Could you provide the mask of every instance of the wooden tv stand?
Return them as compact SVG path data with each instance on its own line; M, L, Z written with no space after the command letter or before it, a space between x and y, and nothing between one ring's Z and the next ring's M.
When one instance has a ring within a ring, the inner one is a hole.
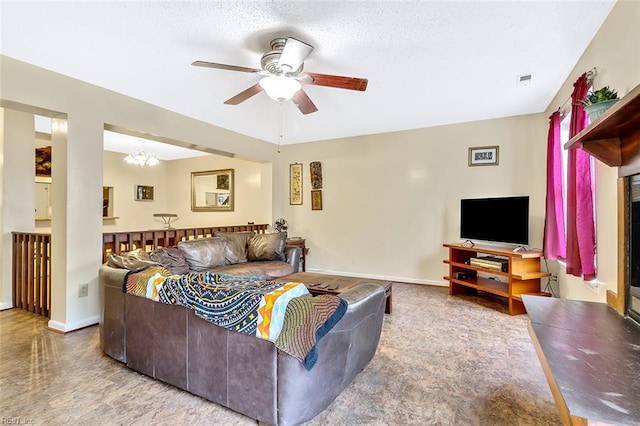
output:
M478 291L486 292L506 298L508 302L508 311L510 315L522 314L526 311L520 295L526 294L547 295L541 291L541 279L549 277L550 273L541 271L541 263L542 253L523 250L515 251L497 246L485 246L477 245L471 246L456 244L444 244L443 246L449 249L449 258L443 262L449 265L449 275L444 277L449 283L449 295L472 293ZM470 264L470 259L484 256L494 256L507 259L507 271L497 270ZM456 278L457 273L471 273L473 277Z

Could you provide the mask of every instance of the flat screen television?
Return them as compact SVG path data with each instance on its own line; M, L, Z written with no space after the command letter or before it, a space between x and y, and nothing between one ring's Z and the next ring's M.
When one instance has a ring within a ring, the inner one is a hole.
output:
M529 196L514 196L508 197L461 199L460 226L460 238L467 240L478 240L514 244L526 246L529 244Z

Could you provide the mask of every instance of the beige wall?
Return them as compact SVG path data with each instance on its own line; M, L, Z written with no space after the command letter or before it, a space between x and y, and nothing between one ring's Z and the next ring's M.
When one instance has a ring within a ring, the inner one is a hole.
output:
M177 213L180 219L176 222L175 227L215 226L226 225L241 225L250 222L271 224L272 206L272 172L270 163L261 163L220 156L209 156L168 162L167 199L167 212ZM234 212L191 212L191 172L223 169L234 168L235 188Z
M305 237L310 248L307 269L379 278L391 278L401 281L444 285L443 277L447 271L443 261L447 254L442 244L446 242L459 242L459 204L461 198L496 196L527 195L531 197L530 246L541 248L544 206L546 128L543 116L539 114L516 117L288 146L283 149L282 161L285 166L279 180L284 196L281 200L282 216L288 220L290 234ZM288 163L303 162L303 206L290 206L288 200ZM311 211L309 165L310 161L321 161L323 173L323 211ZM468 147L499 145L499 166L468 167Z
M640 1L618 1L574 69L563 84L545 113L546 118L568 99L573 89L573 84L580 75L595 66L598 72L593 82L596 88L608 85L622 96L626 94L640 83L640 56L638 50L640 43ZM617 170L596 161L596 203L597 241L597 280L593 283L586 283L582 280L566 274L563 265L556 262L550 262L550 268L558 273L560 295L566 298L604 302L606 298L606 290L617 290Z
M177 213L178 219L172 219L172 227L180 228L187 227L228 225L241 225L251 221L255 223L271 223L272 189L271 177L272 169L271 163L260 163L221 156L212 154L197 158L167 161L160 160L159 166L142 168L126 164L123 160L125 154L105 151L103 156L104 172L103 186L113 187L113 197L111 201L114 219L103 220L103 232L117 232L152 229L162 229L165 225L161 218L152 216L156 213ZM190 206L190 172L234 168L236 200L234 212L192 212ZM154 186L154 201L136 201L134 197L134 185ZM36 232L45 233L51 232L50 221L39 221L35 223Z

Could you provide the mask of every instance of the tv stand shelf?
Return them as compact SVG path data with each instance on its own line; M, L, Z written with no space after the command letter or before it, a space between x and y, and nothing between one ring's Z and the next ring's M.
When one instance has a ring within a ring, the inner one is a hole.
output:
M550 273L541 271L541 263L542 253L522 250L515 252L507 248L502 248L495 246L469 246L457 244L443 244L449 251L449 258L443 262L449 265L449 275L444 277L449 283L449 295L465 294L480 291L493 294L507 299L509 315L521 314L526 312L521 296L523 294L548 295L541 291L541 279L549 277ZM471 258L484 256L496 256L507 260L507 272L470 264L469 262ZM466 273L475 273L474 277L456 278L456 273Z

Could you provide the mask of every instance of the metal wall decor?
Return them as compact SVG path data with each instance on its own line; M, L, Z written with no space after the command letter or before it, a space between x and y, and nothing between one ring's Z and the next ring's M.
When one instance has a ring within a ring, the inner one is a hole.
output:
M322 189L323 185L322 170L321 162L317 161L310 163L310 167L311 187L312 190Z

